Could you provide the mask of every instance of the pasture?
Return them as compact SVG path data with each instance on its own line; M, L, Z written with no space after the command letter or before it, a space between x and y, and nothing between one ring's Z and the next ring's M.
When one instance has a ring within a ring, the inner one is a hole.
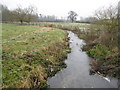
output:
M50 76L54 75L55 72L61 69L65 66L62 60L66 57L66 53L69 51L68 44L67 32L59 29L47 27L31 26L11 24L3 24L2 31L2 44L2 59L3 67L2 65L3 75L2 73L3 79L3 87L23 87L27 88L40 86L38 87L47 87L46 81L48 76ZM35 83L36 79L38 81ZM50 70L53 69L53 71ZM35 80L35 81L33 80L34 78Z

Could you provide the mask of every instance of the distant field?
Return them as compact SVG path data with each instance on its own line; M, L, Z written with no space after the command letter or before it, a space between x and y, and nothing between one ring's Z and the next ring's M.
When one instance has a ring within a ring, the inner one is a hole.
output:
M69 22L31 22L31 23L24 23L25 25L31 25L32 26L52 27L52 28L58 28L58 29L62 29L62 30L69 30L74 32L74 31L88 31L91 26L91 24L88 24L88 23L69 23ZM95 26L97 26L95 25ZM95 28L96 28L96 27Z
M52 24L57 25L68 26L72 26L75 27L73 26L85 27L90 25L91 24L83 23L58 23L52 22L54 23L50 22L41 22L38 24L42 24L40 25L45 24Z
M87 23L77 23L63 22L32 22L30 23L24 23L22 24L29 25L35 25L33 26L37 25L41 26L54 25L54 27L59 27L57 28L62 27L89 27L91 25ZM16 24L21 24L17 22L16 22ZM15 23L15 22L14 21L14 23Z
M25 88L34 87L38 87L36 86L43 87L47 87L46 82L47 77L50 76L56 72L56 71L61 69L61 66L59 65L64 65L62 60L66 57L66 54L68 50L68 46L67 40L68 42L67 36L67 32L62 30L48 27L29 26L12 24L3 24L2 29L2 39L3 37L2 46L3 52L2 57L3 61L3 86L6 87L27 87ZM37 80L37 83L36 81L35 83L33 79ZM53 69L53 71L50 70ZM39 81L39 85L38 83Z

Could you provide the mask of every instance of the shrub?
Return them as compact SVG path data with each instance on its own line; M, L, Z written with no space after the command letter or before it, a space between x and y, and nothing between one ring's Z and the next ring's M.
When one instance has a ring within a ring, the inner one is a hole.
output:
M88 55L94 58L103 59L104 59L105 56L106 58L106 54L107 55L111 52L109 50L106 46L99 44L95 46L91 49L87 51Z

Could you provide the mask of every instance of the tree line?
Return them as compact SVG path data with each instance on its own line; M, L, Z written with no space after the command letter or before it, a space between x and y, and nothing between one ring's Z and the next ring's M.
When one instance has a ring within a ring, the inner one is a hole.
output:
M24 21L25 22L27 23L34 22L66 22L67 20L63 18L59 19L55 16L53 15L48 15L38 14L37 12L37 8L32 6L28 6L27 8L23 8L20 6L19 5L16 9L12 10L9 10L7 6L0 4L1 12L0 16L1 14L2 16L2 21L5 22L20 22L22 25Z
M67 18L57 18L57 16L52 15L48 15L38 14L37 12L37 8L32 6L28 6L27 8L23 8L20 6L19 5L16 9L12 10L9 10L7 6L0 4L1 9L2 21L5 22L20 22L22 24L24 22L31 23L29 22L90 22L94 19L92 17L84 18L84 20L78 21L77 20L77 18L78 14L74 11L69 11L68 14Z
M28 6L30 7L24 8L20 7L20 6L13 10L10 10L6 7L8 6L0 5L2 13L2 21L4 22L8 22L8 21L12 22L17 21L21 22L22 25L23 22L27 22L28 23L32 21L37 21L38 17L37 10L38 9L32 6Z
M19 6L15 9L13 10L9 10L7 6L3 5L0 4L1 9L2 21L5 22L15 22L13 21L18 22L20 22L22 24L24 22L30 23L31 22L40 22L38 21L43 22L75 22L82 23L80 22L85 23L83 22L88 23L94 22L99 20L100 21L107 21L108 19L113 21L113 19L116 18L118 18L118 14L119 15L117 10L119 9L116 7L114 7L114 10L112 6L108 7L110 8L106 10L105 9L101 9L96 11L94 16L92 16L84 18L81 17L80 20L77 20L78 14L74 11L69 11L68 14L67 19L63 18L59 19L55 16L54 15L50 16L51 15L46 15L38 14L37 12L37 8L32 6L28 6L27 8L23 8ZM114 18L113 17L114 15Z

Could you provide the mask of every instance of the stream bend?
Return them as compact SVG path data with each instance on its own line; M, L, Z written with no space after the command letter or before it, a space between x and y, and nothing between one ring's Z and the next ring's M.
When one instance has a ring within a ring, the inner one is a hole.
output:
M65 62L67 66L67 68L66 68L61 71L60 71L54 76L48 79L47 83L50 85L50 88L118 88L118 79L113 78L109 77L105 77L108 79L105 79L97 75L90 75L89 72L90 67L89 62L92 59L85 53L87 52L83 52L81 48L82 48L84 44L85 46L85 42L81 39L78 38L77 35L70 31L67 32L69 33L68 37L70 37L69 44L70 42L71 54L70 52L67 56L67 60L66 58Z

